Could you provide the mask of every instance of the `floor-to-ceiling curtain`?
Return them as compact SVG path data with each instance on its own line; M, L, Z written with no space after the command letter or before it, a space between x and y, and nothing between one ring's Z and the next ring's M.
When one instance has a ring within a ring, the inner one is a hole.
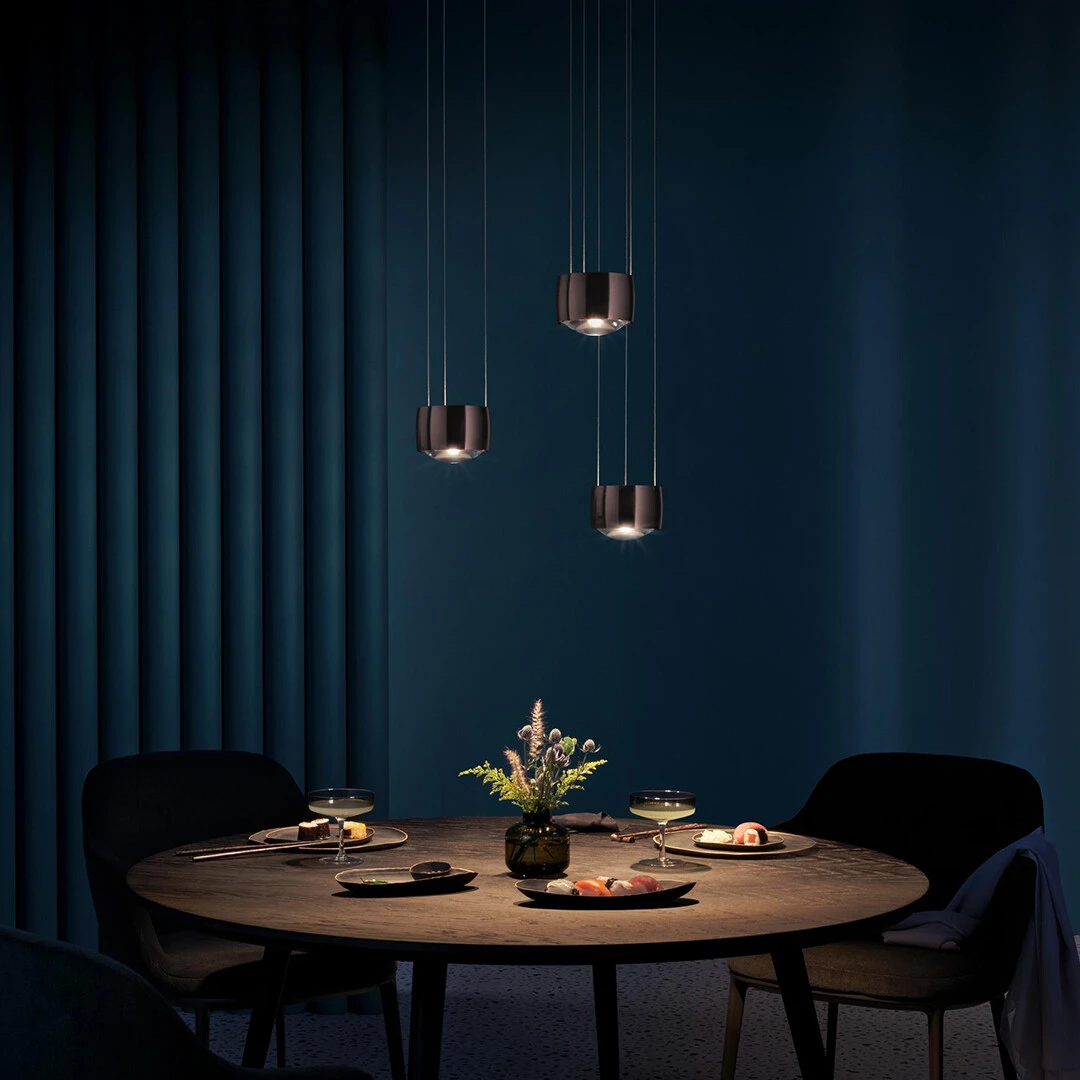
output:
M19 34L7 33L0 115L0 921L85 942L96 939L96 926L83 871L79 801L82 779L97 760L138 751L221 746L265 751L287 764L301 784L362 783L386 792L385 401L383 10L374 0L193 0L145 3L42 6Z

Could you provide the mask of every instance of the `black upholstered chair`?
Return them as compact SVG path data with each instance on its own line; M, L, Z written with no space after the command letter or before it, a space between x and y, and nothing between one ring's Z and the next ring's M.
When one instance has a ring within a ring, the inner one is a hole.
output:
M943 909L970 874L992 854L1043 825L1043 805L1039 784L1026 770L1004 763L970 757L880 752L849 757L832 766L817 784L803 808L790 820L776 825L775 829L840 841L891 854L920 868L931 884L919 907L925 911ZM944 1013L949 1009L990 1003L998 1030L1005 996L1033 910L1036 867L1029 859L1016 857L1001 877L980 932L957 953L883 944L879 936L806 949L804 954L813 996L828 1003L826 1050L830 1076L835 1059L839 1004L924 1011L928 1018L930 1079L942 1080ZM734 1080L743 1013L748 989L778 990L768 954L729 959L731 981L721 1080ZM1015 1073L999 1040L1001 1063L1006 1080L1015 1080Z
M61 1077L96 1078L153 1077L157 1080L239 1080L270 1076L303 1080L372 1080L368 1073L353 1068L321 1068L254 1070L230 1064L203 1047L168 1002L138 974L110 959L64 943L0 927L0 970L9 993L3 993L0 1011L0 1044L3 1048L3 1075L18 1080L54 1080Z
M290 824L310 816L306 799L285 767L265 756L238 751L173 751L129 756L103 762L90 770L83 787L83 841L91 891L100 927L102 951L144 976L174 1003L195 1011L197 1037L208 1046L210 1010L252 1007L259 998L263 948L194 931L157 914L151 916L125 884L126 872L138 861L158 851L211 838L250 833L275 824ZM405 1070L393 960L303 950L292 954L281 1005L354 994L378 987L381 993L392 1078L404 1080ZM278 1066L285 1065L284 1009L280 1009L276 1021Z

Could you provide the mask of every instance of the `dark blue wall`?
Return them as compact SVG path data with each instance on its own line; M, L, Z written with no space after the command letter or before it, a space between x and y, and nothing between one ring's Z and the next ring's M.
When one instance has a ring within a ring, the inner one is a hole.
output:
M668 508L663 533L623 546L589 532L586 506L594 471L595 346L553 325L553 285L567 258L565 6L489 2L491 455L466 467L439 466L415 453L412 420L424 397L424 6L416 0L389 3L385 87L379 3L231 3L80 6L36 36L6 35L0 99L0 919L88 942L94 935L79 846L78 788L93 761L142 748L219 745L267 748L306 784L346 778L375 785L386 813L506 812L458 769L499 754L539 695L562 731L598 740L610 761L573 805L620 812L633 786L690 786L709 820L786 816L832 759L855 750L900 748L991 755L1027 765L1042 782L1073 902L1080 898L1080 844L1074 833L1080 702L1080 332L1079 10L1054 4L663 2L660 13L659 475ZM448 317L451 398L476 402L481 396L480 0L449 4ZM638 0L637 253L642 316L631 334L630 481L649 480L648 6ZM605 2L604 249L622 257L622 4ZM604 342L604 481L619 481L622 339ZM433 91L433 360L442 359L438 63Z
M619 812L633 786L691 787L706 819L775 818L795 809L828 762L855 750L904 749L996 756L1029 767L1042 783L1072 898L1080 898L1080 844L1075 837L1080 700L1080 401L1079 77L1080 14L1071 4L668 3L660 8L659 478L666 496L663 533L623 546L590 533L586 506L594 469L595 347L553 323L553 281L567 265L567 6L489 4L491 454L469 466L439 466L414 452L412 416L424 399L424 6L414 0L391 6L388 81L388 292L391 773L395 813L505 812L457 769L500 754L538 695L562 731L597 739L610 761L572 805ZM480 3L450 5L448 119L450 400L480 400ZM649 482L648 5L637 5L640 88L635 101L641 317L631 337L630 482ZM622 4L605 4L605 246L622 269ZM605 341L605 482L619 482L622 341ZM438 8L433 58L433 353L441 360Z

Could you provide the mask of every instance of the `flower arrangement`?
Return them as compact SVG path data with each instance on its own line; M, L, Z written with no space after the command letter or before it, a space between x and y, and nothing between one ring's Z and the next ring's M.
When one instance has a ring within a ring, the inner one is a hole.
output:
M566 803L564 797L569 791L583 789L585 779L600 766L606 763L606 759L588 758L599 749L591 738L578 745L577 739L564 735L556 728L546 731L542 702L539 698L532 707L530 721L516 733L522 744L521 752L505 748L504 754L509 766L509 772L494 767L486 760L480 765L460 772L459 776L474 775L490 786L490 793L521 808L524 813L549 812ZM572 764L576 752L580 755L578 764Z

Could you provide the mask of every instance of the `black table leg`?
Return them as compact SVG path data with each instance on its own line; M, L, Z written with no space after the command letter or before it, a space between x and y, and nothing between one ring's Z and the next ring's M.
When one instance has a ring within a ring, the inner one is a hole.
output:
M772 958L802 1076L806 1080L825 1080L827 1075L825 1054L802 951L798 949L789 949L772 953Z
M271 1036L280 1008L291 950L287 947L267 946L261 964L260 992L253 1004L242 1060L243 1067L264 1068Z
M593 980L595 1015L600 1080L619 1080L619 1038L618 1027L616 966L612 964L593 964Z
M437 1080L439 1072L447 971L447 962L427 959L416 959L413 965L409 1043L408 1080Z

